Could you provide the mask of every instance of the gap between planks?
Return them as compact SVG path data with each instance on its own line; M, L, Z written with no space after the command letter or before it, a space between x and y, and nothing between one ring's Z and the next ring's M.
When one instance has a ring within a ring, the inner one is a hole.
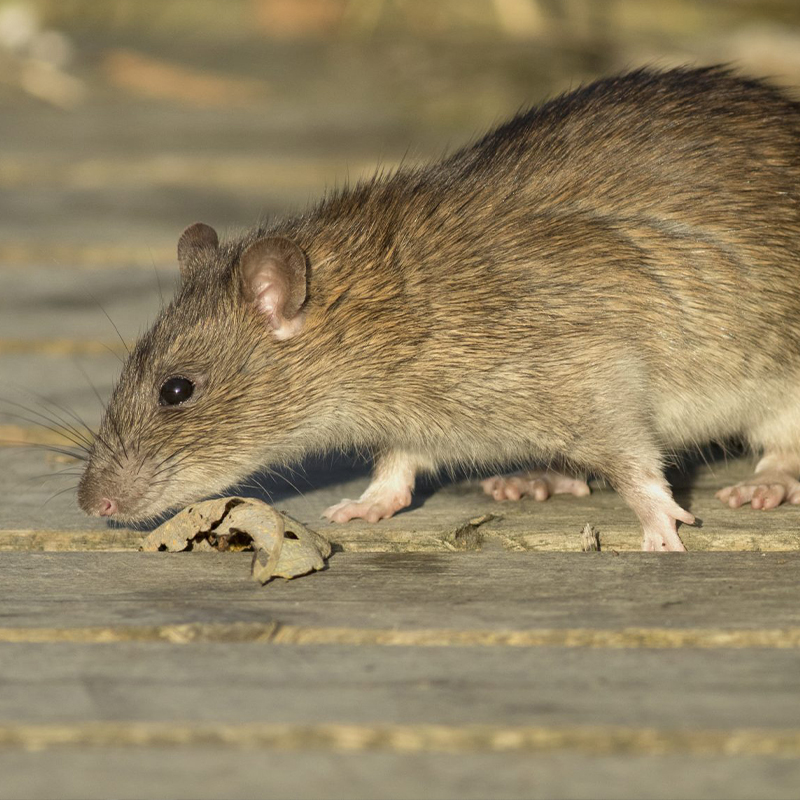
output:
M61 266L73 269L99 270L127 267L137 267L150 270L156 265L173 266L176 261L175 242L162 242L138 247L125 243L113 244L43 244L31 241L0 242L0 271L10 271L45 266Z
M62 357L78 355L82 356L111 355L124 356L132 347L134 342L106 341L91 339L58 338L46 339L18 339L0 338L0 355L36 355Z
M555 647L611 649L677 649L686 648L709 649L800 649L800 628L755 629L691 628L645 628L631 627L618 629L552 628L521 630L443 629L395 629L299 626L274 622L263 623L248 622L167 624L163 625L56 628L36 627L0 628L0 643L48 644L53 643L106 644L128 642L161 642L175 644L210 643L262 643L290 645L408 646L417 647Z
M462 753L487 752L547 752L569 750L590 754L628 755L763 756L786 758L800 758L800 730L783 729L677 730L612 726L581 726L559 727L489 725L450 726L426 724L398 725L382 724L360 725L330 723L314 724L251 723L245 724L193 724L162 722L96 722L49 724L0 723L0 746L36 750L67 746L114 747L165 747L210 746L233 748L411 753L422 752Z
M580 526L576 524L573 530L565 530L563 523L550 530L531 530L524 520L507 526L499 519L499 527L487 526L480 528L480 537L474 541L459 539L455 534L459 527L456 519L451 529L440 522L421 527L419 523L409 520L408 528L368 526L330 528L325 524L313 528L329 539L338 551L348 553L429 553L476 552L487 546L498 546L505 551L520 552L582 552ZM97 530L0 529L0 552L104 552L108 554L139 551L147 533L124 528L110 528ZM800 532L783 529L768 531L737 530L721 527L716 531L685 528L680 531L688 548L695 552L797 552L800 548ZM641 534L638 528L632 525L618 530L600 532L601 551L585 557L600 557L618 552L641 552ZM545 519L536 522L536 526L555 525ZM674 554L654 554L658 557L669 557Z

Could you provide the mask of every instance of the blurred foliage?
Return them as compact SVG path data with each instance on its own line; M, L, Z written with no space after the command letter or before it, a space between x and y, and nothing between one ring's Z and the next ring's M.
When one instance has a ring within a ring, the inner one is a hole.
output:
M800 3L795 0L34 0L35 5L47 25L73 31L134 31L156 37L176 35L199 36L207 39L267 37L276 38L326 38L405 34L427 37L483 37L538 38L556 35L585 39L634 36L667 36L723 31L765 19L779 24L800 25Z
M233 226L253 216L302 207L325 188L401 163L437 158L525 107L598 76L645 65L730 63L742 71L800 89L800 0L0 0L0 126L4 135L0 152L0 229L8 257L19 262L24 252L36 254L44 230L54 239L112 242L110 248L75 248L71 259L94 264L100 259L150 261L149 250L131 248L156 241L171 255L175 232L196 218Z
M380 116L402 137L405 130L435 132L436 141L449 141L450 134L489 126L518 107L602 74L651 63L660 66L728 62L749 73L800 87L800 0L0 0L0 44L8 45L5 57L0 47L0 86L22 87L30 95L67 110L86 102L114 102L118 99L192 107L269 108L286 120L302 114L311 125ZM24 49L15 43L21 25L32 29ZM68 59L51 56L55 43L75 56Z

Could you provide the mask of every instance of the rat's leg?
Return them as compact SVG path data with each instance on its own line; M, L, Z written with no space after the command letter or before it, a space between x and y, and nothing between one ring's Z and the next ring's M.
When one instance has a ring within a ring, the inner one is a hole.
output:
M680 507L674 500L663 476L653 477L632 489L617 487L617 491L635 512L643 528L642 550L651 552L682 551L686 549L677 531L677 522L693 525L699 522L693 515Z
M636 514L643 528L642 550L656 552L687 550L677 532L677 523L682 522L689 525L700 524L694 516L680 507L674 500L664 476L658 451L654 446L648 448L642 436L642 444L638 445L636 455L619 454L610 461L603 460L607 465L604 470L599 463L589 464L589 468L596 467L598 472L604 473L616 490Z
M571 494L577 496L584 496L589 495L591 490L585 480L573 477L549 470L534 470L521 472L509 475L496 476L480 481L485 493L492 496L496 500L518 500L525 496L529 496L538 501L543 501L555 494Z
M796 505L800 504L800 458L794 455L773 451L767 451L756 467L754 474L744 481L716 492L716 497L732 508L737 508L749 502L753 509L770 510L785 502Z
M385 452L376 459L371 482L358 500L345 499L325 511L323 515L332 522L342 523L359 517L373 523L390 517L399 510L410 505L415 481L415 476L420 469L432 467L427 460L400 450Z

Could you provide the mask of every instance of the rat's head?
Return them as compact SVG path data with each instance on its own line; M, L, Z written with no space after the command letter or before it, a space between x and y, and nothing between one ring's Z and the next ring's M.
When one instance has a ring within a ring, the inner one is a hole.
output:
M109 402L78 490L79 505L89 514L107 516L123 521L139 521L221 490L253 471L262 460L281 458L298 423L298 398L293 396L292 353L303 338L306 294L306 256L293 242L281 237L262 237L248 243L219 244L215 230L198 222L183 233L177 246L182 282L176 297L132 350Z

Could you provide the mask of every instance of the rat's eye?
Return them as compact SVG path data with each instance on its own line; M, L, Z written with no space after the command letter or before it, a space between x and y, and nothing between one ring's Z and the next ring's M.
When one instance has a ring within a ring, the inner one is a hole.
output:
M178 405L183 403L190 399L194 391L194 384L189 379L179 376L175 376L167 379L160 388L160 405Z

